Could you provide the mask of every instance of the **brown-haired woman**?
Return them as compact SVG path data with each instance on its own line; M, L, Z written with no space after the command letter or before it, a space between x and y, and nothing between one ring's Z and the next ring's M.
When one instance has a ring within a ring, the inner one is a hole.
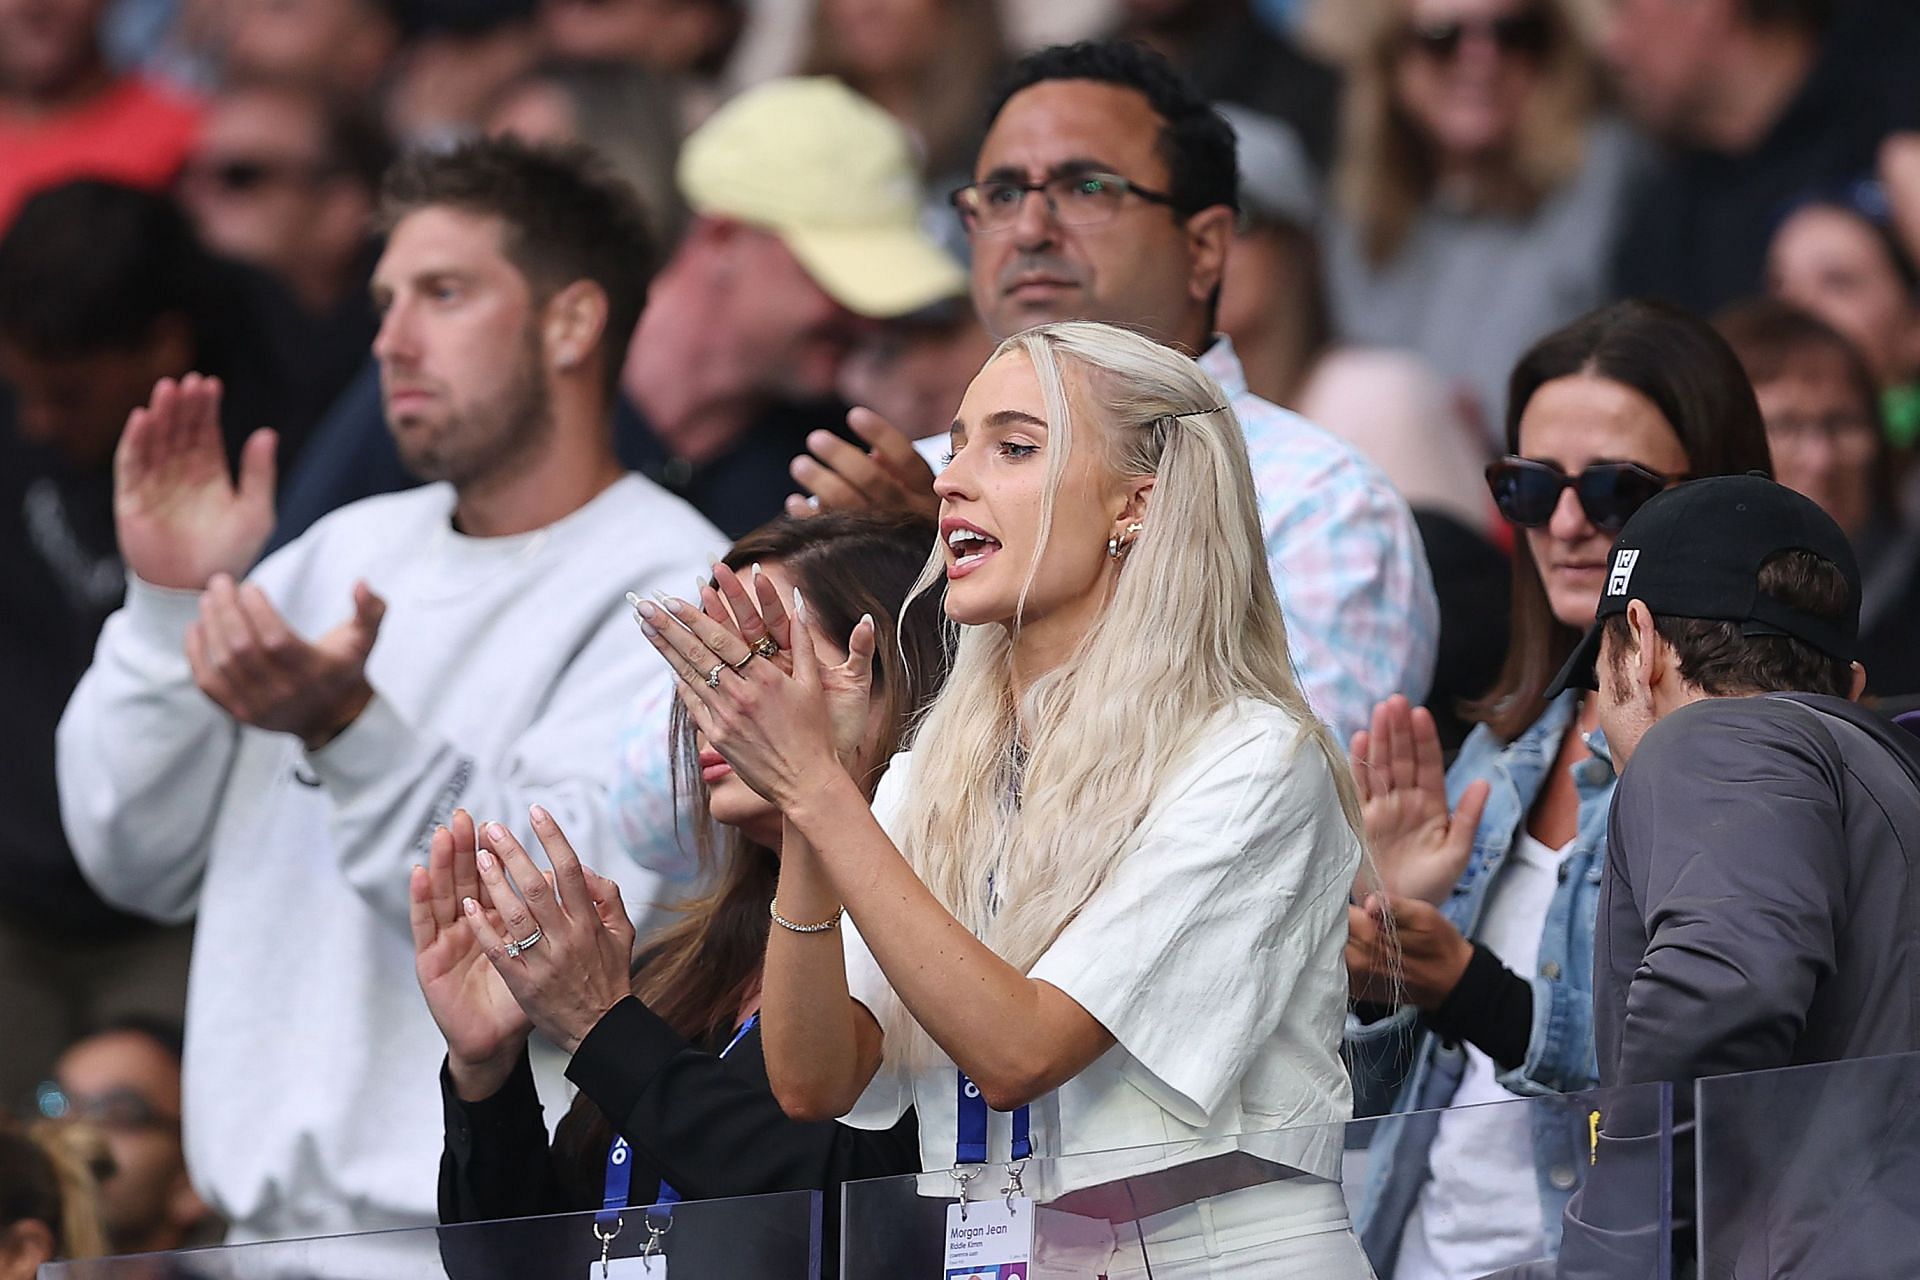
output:
M845 1180L885 1176L919 1168L913 1120L881 1133L787 1119L767 1085L756 1013L781 833L781 814L748 789L675 715L675 790L689 792L697 770L700 807L721 832L702 821L696 831L711 891L679 908L680 919L647 942L628 976L633 931L614 886L581 869L551 818L536 810L534 825L555 867L551 882L537 875L504 828L459 814L434 836L430 867L413 872L417 966L423 990L450 1047L442 1081L449 1123L439 1185L442 1221L465 1222L601 1207L610 1148L618 1135L629 1144L630 1203L818 1189L833 1195ZM776 520L734 545L703 594L710 615L751 642L768 637L757 660L785 661L791 625L783 611L759 603L801 587L823 650L874 645L873 691L860 767L870 789L899 745L904 728L938 688L946 662L938 602L921 599L894 625L936 536L925 522L860 516ZM549 1145L528 1059L528 1035L536 1026L573 1057L567 1072L581 1090ZM525 903L488 893L483 882L517 866Z
M1362 1010L1348 1024L1358 1114L1392 1113L1374 1132L1355 1226L1381 1280L1440 1280L1476 1276L1538 1256L1575 1184L1569 1172L1586 1159L1585 1137L1544 1108L1528 1116L1469 1105L1591 1088L1597 1081L1592 1005L1593 942L1615 773L1598 725L1598 694L1573 689L1548 702L1543 694L1593 618L1610 571L1612 538L1639 504L1681 479L1768 469L1767 439L1753 391L1731 348L1700 319L1665 305L1630 300L1601 309L1538 341L1514 367L1507 404L1507 455L1487 468L1494 499L1518 533L1513 554L1511 636L1507 662L1492 692L1466 711L1479 724L1446 769L1431 716L1398 698L1382 704L1352 746L1367 835L1385 889L1349 910L1348 970ZM1447 1109L1434 1125L1402 1124L1402 1113Z
M1327 229L1325 265L1336 330L1344 341L1415 350L1473 396L1493 448L1506 373L1532 338L1573 319L1606 298L1605 271L1620 220L1634 146L1625 128L1596 116L1597 84L1564 0L1347 0L1340 6L1348 76L1335 189L1338 207Z

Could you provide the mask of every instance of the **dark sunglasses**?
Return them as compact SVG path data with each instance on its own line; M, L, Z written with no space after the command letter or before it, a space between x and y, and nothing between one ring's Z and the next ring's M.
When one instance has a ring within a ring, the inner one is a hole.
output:
M1572 487L1587 518L1596 528L1617 532L1639 507L1670 485L1686 478L1682 475L1667 476L1631 462L1598 462L1571 476L1555 464L1509 455L1488 465L1485 474L1496 505L1506 519L1519 527L1534 528L1548 525L1565 489Z
M1408 46L1437 61L1450 61L1457 56L1467 35L1477 33L1488 37L1502 53L1537 58L1544 56L1552 46L1553 32L1547 19L1539 13L1521 13L1491 19L1453 20L1411 24L1405 33Z
M325 176L323 167L292 161L240 158L222 161L200 162L189 166L186 176L191 180L203 181L230 194L250 194L276 183L312 183Z

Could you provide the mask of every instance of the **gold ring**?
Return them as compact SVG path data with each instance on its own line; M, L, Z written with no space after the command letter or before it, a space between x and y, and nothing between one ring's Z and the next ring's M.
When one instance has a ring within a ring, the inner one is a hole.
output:
M756 653L750 650L742 659L737 662L728 664L734 672L741 672L755 659Z
M780 646L768 632L753 642L752 649L753 655L771 659L780 651Z

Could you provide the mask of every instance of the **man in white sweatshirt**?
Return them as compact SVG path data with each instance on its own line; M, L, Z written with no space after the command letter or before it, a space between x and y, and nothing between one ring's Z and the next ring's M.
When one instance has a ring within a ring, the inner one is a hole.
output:
M150 405L132 414L116 457L116 523L130 584L59 727L58 771L63 815L81 868L109 902L168 921L199 916L188 997L184 1122L188 1162L198 1185L244 1240L430 1224L442 1134L436 1068L445 1049L414 984L408 917L408 872L455 805L526 835L530 801L551 809L582 853L638 904L653 898L653 879L618 850L607 817L617 713L659 668L627 619L626 591L683 590L723 540L691 507L620 467L611 448L611 397L646 288L652 248L632 197L571 154L490 141L400 163L386 182L389 240L372 282L383 320L374 344L388 421L409 468L435 483L343 507L248 572L272 525L273 434L259 431L245 445L235 485L217 436L218 382L196 377L157 385ZM550 1104L563 1096L557 1050L535 1059Z

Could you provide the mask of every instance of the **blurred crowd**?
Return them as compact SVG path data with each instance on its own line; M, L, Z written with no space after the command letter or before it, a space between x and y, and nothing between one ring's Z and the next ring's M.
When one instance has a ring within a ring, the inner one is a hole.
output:
M383 318L438 288L431 253L376 281L395 223L382 183L398 159L488 136L583 145L638 196L647 224L629 240L640 284L605 378L618 462L689 504L706 523L662 559L694 563L774 519L878 496L861 463L907 438L938 454L963 391L1018 313L973 254L994 170L982 148L1002 80L1019 57L1057 43L1118 36L1157 50L1218 105L1238 140L1237 217L1209 313L1244 368L1245 390L1333 432L1384 474L1410 507L1438 606L1430 677L1401 673L1333 708L1302 678L1344 739L1390 691L1421 693L1447 751L1461 746L1491 689L1541 695L1550 647L1509 627L1541 593L1526 522L1489 496L1487 468L1520 448L1526 354L1541 337L1620 299L1662 299L1715 326L1756 392L1774 476L1819 504L1851 539L1862 575L1859 653L1871 699L1920 691L1920 11L1907 0L0 0L0 690L13 715L0 763L1 1098L40 1128L1 1130L0 1205L55 1203L62 1180L99 1179L99 1217L0 1235L0 1269L16 1260L175 1247L218 1237L222 1226L188 1181L180 1138L181 1032L197 884L165 886L166 909L135 914L103 900L70 851L56 780L55 730L128 586L115 520L115 449L160 379L218 377L217 431L242 486L256 428L273 427L269 549L287 546L355 500L449 477L388 433L399 332ZM1736 468L1727 424L1682 386L1664 401L1661 480ZM474 355L472 374L494 402L515 394ZM1640 408L1658 382L1607 372ZM1540 628L1584 624L1539 602ZM1007 274L1057 261L1023 247Z

